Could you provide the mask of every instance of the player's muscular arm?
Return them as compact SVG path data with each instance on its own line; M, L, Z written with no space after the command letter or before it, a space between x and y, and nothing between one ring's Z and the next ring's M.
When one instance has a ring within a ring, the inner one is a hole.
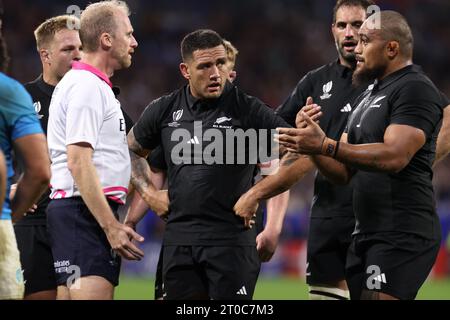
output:
M436 152L435 160L433 166L437 164L440 161L446 156L447 156L450 151L450 105L444 109L443 117L442 126L437 139Z
M355 170L348 166L332 158L324 156L318 155L314 155L310 157L316 167L317 167L321 174L334 184L343 185L348 184L355 172ZM348 143L347 134L344 133L341 137L340 142L343 143Z
M414 155L425 143L425 133L421 130L411 126L405 125L392 124L386 129L383 143L357 144L355 145L342 142L338 146L337 142L326 137L321 128L306 114L302 112L302 116L307 123L306 128L296 129L279 128L278 140L289 151L312 155L324 155L328 157L333 157L350 167L367 171L377 171L397 173L406 167ZM328 161L328 164L334 164L335 168L339 168L339 174L344 174L345 167L338 167L333 161ZM321 169L325 169L322 164Z
M167 191L164 190L158 191L153 184L151 180L151 176L150 167L146 159L150 152L150 150L144 149L136 140L132 129L129 131L128 138L128 144L130 151L132 169L131 176L131 181L143 199L150 207L150 208L160 216L165 215L168 211L169 200L168 199Z
M14 141L14 146L15 150L24 163L24 173L17 185L15 195L11 202L12 218L14 222L20 219L23 215L39 198L48 186L51 174L50 171L50 162L47 149L46 139L44 134L33 134L19 138Z
M78 143L67 146L68 169L69 169L81 194L83 200L88 208L104 231L112 248L125 258L131 260L139 260L143 257L144 253L131 242L132 239L142 242L143 238L128 227L118 222L114 216L112 211L107 202L106 198L103 193L101 184L95 167L92 162L93 148L87 143Z
M418 150L426 143L425 133L421 130L407 125L398 125L394 124L389 126L386 130L383 143L378 143L355 145L343 143L339 148L338 154L336 155L336 159L358 169L369 171L379 171L384 172L397 173L404 169L409 163Z
M280 165L276 174L270 175L263 179L244 194L240 198L233 208L236 214L244 218L251 218L256 212L260 200L271 198L288 190L306 174L313 169L313 164L307 157L291 152L282 152L282 156L280 160Z
M301 179L315 167L310 159L306 156L287 150L284 146L280 145L280 164L276 174L270 175L251 188L249 191L242 195L234 207L235 213L244 218L248 219L255 214L260 200L271 198L289 190L293 185ZM307 105L301 109L310 116L312 121L318 121L322 114L320 107L313 103L312 99L310 96L307 100ZM301 128L307 124L301 119L296 119L296 125Z

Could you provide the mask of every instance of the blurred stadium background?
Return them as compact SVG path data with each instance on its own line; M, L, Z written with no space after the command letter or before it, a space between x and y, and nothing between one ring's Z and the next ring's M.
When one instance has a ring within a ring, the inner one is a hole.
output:
M330 31L334 0L234 0L220 1L198 0L155 0L145 1L129 0L133 14L131 18L139 44L130 69L117 73L112 81L121 87L120 101L134 121L151 100L171 91L185 83L178 71L180 41L185 34L197 28L212 28L234 44L240 51L237 62L238 84L243 90L260 98L273 107L280 105L302 76L308 71L337 58ZM304 281L306 248L305 241L308 230L308 218L314 176L310 175L293 189L282 236L278 249L271 262L263 265L260 280L255 295L255 299L307 299ZM444 70L450 70L450 20L450 0L377 0L382 9L393 9L405 14L412 27L415 38L415 62L421 66L441 90L450 96L450 76ZM35 47L33 31L43 20L54 15L66 13L69 6L74 5L84 8L89 1L68 0L4 0L5 13L3 24L12 60L9 74L23 82L31 81L39 75L41 66ZM140 225L138 231L147 238L143 247L146 253L145 259L138 263L124 263L122 280L117 292L117 299L153 299L153 281L164 225L150 213ZM450 299L450 241L448 237L450 229L450 160L447 159L436 168L434 181L438 208L444 235L440 255L429 279L419 294L419 299Z

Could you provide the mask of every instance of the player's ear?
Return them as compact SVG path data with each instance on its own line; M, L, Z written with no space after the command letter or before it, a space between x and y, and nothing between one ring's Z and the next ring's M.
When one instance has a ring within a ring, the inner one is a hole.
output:
M45 49L40 49L39 52L40 57L42 62L47 63L51 62L50 61L50 54L49 50Z
M179 66L180 70L180 71L182 75L185 79L190 80L190 75L189 68L187 64L183 62L182 64L181 62Z
M112 36L108 33L102 33L100 36L100 44L101 48L106 49L108 49L112 47Z
M230 72L229 77L230 82L232 82L236 79L237 75L237 72L233 70L233 71Z
M395 41L389 41L386 46L387 54L389 58L390 59L394 59L400 52L400 47L399 42Z

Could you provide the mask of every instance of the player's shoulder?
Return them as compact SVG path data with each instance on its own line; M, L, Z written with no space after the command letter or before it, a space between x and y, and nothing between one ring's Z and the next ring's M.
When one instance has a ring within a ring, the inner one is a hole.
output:
M230 99L237 99L237 107L240 109L242 105L248 106L252 107L250 106L261 105L259 104L265 105L260 99L255 96L252 95L245 92L233 84L232 86L233 86L227 93L227 98Z
M1 96L5 97L14 96L19 96L23 95L27 93L23 85L16 80L1 72L0 73L0 92Z
M40 77L37 78L32 81L28 82L24 84L25 89L29 92L34 90L38 88L38 84L40 80Z
M179 101L184 100L182 97L184 87L171 92L161 96L151 101L149 105L147 106L152 108L155 107L159 108L162 110L170 109L174 107L177 107L176 104Z
M28 112L31 107L32 110L32 100L30 95L22 84L16 80L10 77L5 74L0 72L0 99L2 102L0 105L2 108L6 108L13 110L18 113L24 110Z
M330 78L336 71L339 65L336 61L334 61L316 68L310 71L306 74L306 77L309 77L312 81L323 78Z
M183 98L183 94L182 89L178 89L172 92L161 96L153 100L147 105L143 114L144 117L150 117L152 118L156 116L160 121L167 118L170 118L174 110L178 110L183 109L183 105L182 101L186 101Z
M227 104L232 107L235 113L237 113L243 116L249 115L256 111L257 112L262 109L273 112L273 109L259 98L250 94L248 94L240 89L235 85L228 94L228 96L236 100L231 103Z
M427 75L421 72L415 73L409 73L405 75L401 82L397 84L396 89L401 92L413 93L422 95L426 94L434 96L438 99L441 99L441 93L432 81Z

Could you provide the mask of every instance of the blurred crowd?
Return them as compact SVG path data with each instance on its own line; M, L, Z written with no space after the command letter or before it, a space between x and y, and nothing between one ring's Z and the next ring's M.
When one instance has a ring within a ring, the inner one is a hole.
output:
M239 50L237 61L237 84L246 92L258 97L273 107L280 105L303 75L310 70L329 62L337 57L330 30L334 0L233 0L221 1L199 0L153 0L145 1L129 0L128 3L133 13L131 18L139 46L133 58L133 64L130 69L122 71L113 77L113 82L121 87L120 101L131 117L136 120L150 101L184 84L178 68L180 60L179 43L185 34L199 28L212 28L233 43ZM415 63L421 65L440 90L450 96L450 76L443 70L450 70L450 60L448 56L450 49L450 0L377 0L377 4L383 9L393 9L405 14L412 28L415 39ZM84 8L89 1L68 0L4 0L5 13L3 24L12 59L9 73L21 82L31 81L39 75L41 66L35 47L33 31L46 18L68 12L73 14L73 5ZM292 191L288 217L293 223L285 223L285 237L303 237L307 231L307 217L312 195L313 177L309 176ZM439 213L442 219L445 234L450 230L450 162L447 158L436 169L434 178ZM146 227L155 231L153 222L149 222Z

